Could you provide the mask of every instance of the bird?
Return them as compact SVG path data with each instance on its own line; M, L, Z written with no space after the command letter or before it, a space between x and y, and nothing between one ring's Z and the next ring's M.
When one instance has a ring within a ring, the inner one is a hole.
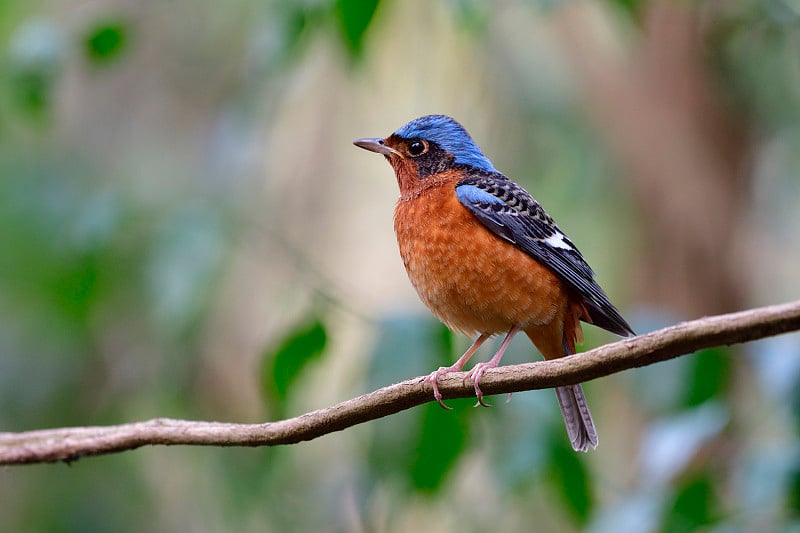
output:
M383 155L394 170L400 193L394 212L394 227L402 259L410 281L424 304L446 326L475 340L453 365L439 368L424 379L432 387L435 400L446 409L437 382L448 372L459 372L485 341L495 335L506 333L499 347L489 361L475 364L463 380L472 380L478 404L486 406L479 382L487 370L497 367L513 337L523 331L546 360L575 354L575 344L583 342L582 321L624 337L636 334L595 280L595 274L578 249L528 191L496 169L462 125L447 115L425 115L407 123L385 138L363 138L352 141L357 147ZM585 452L598 446L597 433L581 384L555 388L572 449Z

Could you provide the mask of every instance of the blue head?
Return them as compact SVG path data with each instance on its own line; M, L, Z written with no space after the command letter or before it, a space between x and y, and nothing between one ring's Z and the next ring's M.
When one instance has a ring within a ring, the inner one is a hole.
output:
M489 159L484 155L464 127L451 117L443 115L428 115L416 119L399 128L393 135L407 141L418 139L434 143L447 153L452 155L455 163L474 167L483 170L492 172L496 171Z
M444 115L428 115L416 119L406 124L384 139L373 138L361 139L353 142L359 147L385 155L396 169L403 167L402 161L414 161L418 176L423 177L443 171L455 165L465 165L489 172L497 172L488 158L484 155L465 129L456 120Z

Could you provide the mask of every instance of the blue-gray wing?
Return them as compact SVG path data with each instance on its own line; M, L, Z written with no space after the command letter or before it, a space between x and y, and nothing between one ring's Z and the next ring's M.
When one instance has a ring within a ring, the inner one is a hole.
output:
M497 236L511 243L550 269L581 297L593 324L622 336L635 334L630 326L611 303L602 289L594 280L594 273L575 246L556 225L553 220L529 193L500 173L481 173L461 180L456 187L456 193L459 200L481 223Z

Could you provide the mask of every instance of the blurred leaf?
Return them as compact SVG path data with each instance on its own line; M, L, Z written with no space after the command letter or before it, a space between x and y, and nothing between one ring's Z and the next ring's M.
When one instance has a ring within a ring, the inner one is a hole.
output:
M75 318L86 319L95 295L96 283L100 273L97 258L90 256L86 256L78 261L70 268L65 268L59 272L59 276L55 281L53 289L60 308Z
M269 397L277 402L278 411L283 412L285 402L291 387L296 381L305 367L323 354L327 343L327 332L324 324L317 318L308 323L301 325L287 335L279 344L276 350L265 353L263 358L262 385Z
M611 0L611 3L616 5L622 8L630 14L632 15L636 15L639 13L641 6L644 2L644 0Z
M87 34L85 38L85 47L88 58L96 64L110 64L113 60L117 59L127 46L128 36L128 25L121 21L109 20L96 24Z
M712 348L696 352L693 356L675 359L652 366L633 370L626 378L636 390L642 406L655 415L661 415L700 405L724 393L727 389L732 369L732 360L728 348Z
M711 524L716 521L712 514L716 499L712 482L708 475L704 474L690 479L683 483L678 489L673 504L668 509L662 525L662 531L666 532L683 531L694 531L699 527Z
M351 57L356 58L360 56L362 52L364 36L379 4L381 0L337 0L335 4L335 13L341 32L343 40L347 48L350 53Z
M372 437L367 456L372 481L376 486L383 485L388 478L395 478L403 490L433 494L441 488L447 476L467 448L470 422L474 399L457 399L446 401L453 411L446 411L435 403L430 403L376 422L373 427Z
M434 492L441 487L443 481L466 447L469 427L467 414L474 401L470 399L448 402L454 411L448 411L442 408L436 403L429 403L421 406L422 415L416 436L418 442L412 447L413 455L409 475L414 488L423 492Z
M18 107L31 114L37 114L47 110L49 107L52 89L52 78L44 72L33 69L28 69L17 71L12 78L15 102Z
M728 21L730 29L724 33L719 48L725 54L720 56L722 72L726 77L726 89L738 101L743 109L774 127L795 127L800 109L800 93L794 69L786 66L795 64L797 56L797 10L782 1L759 3L760 9L753 9L746 16Z
M701 447L723 430L729 419L728 411L723 403L711 402L700 407L689 410L676 416L662 418L651 424L645 433L641 448L648 451L641 456L641 475L643 485L648 487L665 485L681 474Z
M454 335L444 326L427 315L405 315L384 318L379 325L379 335L373 351L366 386L371 390L399 381L416 376L428 374L439 367L451 364L455 361L453 350Z
M790 515L795 519L800 518L800 464L796 464L793 472L791 473L788 490L788 498L787 505Z
M474 400L470 399L445 400L454 411L446 411L437 404L430 403L374 423L368 454L369 470L375 484L382 484L389 475L401 480L401 488L426 493L436 492L465 450ZM453 362L453 335L447 328L425 316L415 315L389 318L383 321L373 356L367 386L372 389L417 375L426 374L439 367Z
M690 360L692 364L686 395L685 405L691 407L702 404L710 399L722 394L726 389L731 371L731 357L729 357L729 349L722 347L716 347L698 351Z
M566 438L563 422L552 390L540 390L514 394L512 398L498 397L494 402L498 405L498 409L493 409L483 422L491 426L492 444L490 459L493 473L503 486L520 489L541 482L541 476L535 474L543 472L550 459L549 449L554 438ZM508 398L507 404L499 405Z
M48 110L56 82L61 71L64 58L65 42L63 34L58 25L46 20L32 19L19 27L11 37L10 56L10 76L13 99L18 108L34 116L39 115Z
M368 467L368 474L372 477L370 481L376 485L382 485L390 476L399 477L404 482L408 480L408 472L413 461L414 447L414 438L419 434L421 422L421 409L413 409L398 413L390 417L377 420L373 425L366 457Z
M316 29L322 27L328 16L328 11L317 4L306 2L286 3L281 22L283 45L284 53L287 59L297 59L299 54L308 40L307 37Z
M583 525L587 523L593 507L594 499L591 490L590 475L584 464L585 454L577 453L568 445L568 439L558 438L553 440L550 452L550 461L547 479L566 508L578 524Z

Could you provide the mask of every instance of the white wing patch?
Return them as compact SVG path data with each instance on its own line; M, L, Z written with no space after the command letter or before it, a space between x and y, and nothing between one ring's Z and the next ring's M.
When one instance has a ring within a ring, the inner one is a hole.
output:
M565 240L566 238L562 233L558 232L549 237L543 240L543 242L554 248L559 248L569 250L574 250L574 248L569 242Z

